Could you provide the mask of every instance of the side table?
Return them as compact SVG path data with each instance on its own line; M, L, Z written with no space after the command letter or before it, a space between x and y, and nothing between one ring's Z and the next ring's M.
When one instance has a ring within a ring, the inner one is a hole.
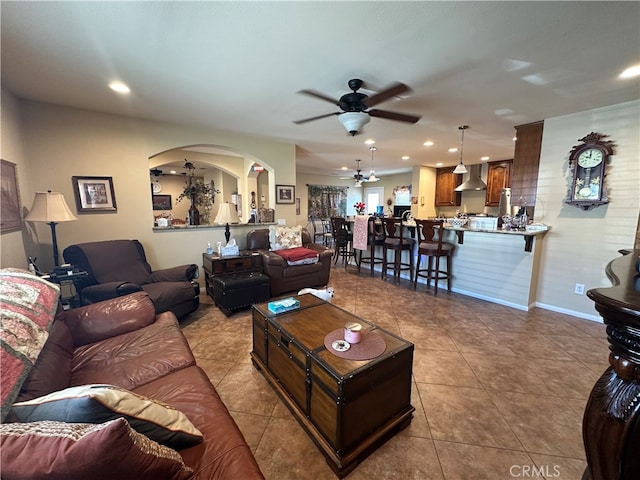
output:
M88 272L79 270L75 267L70 267L69 269L62 271L56 271L43 275L42 278L60 285L60 296L64 309L76 308L81 306L81 281L88 276Z
M241 251L239 255L235 256L220 256L217 254L211 254L203 253L203 267L205 279L205 286L207 294L215 299L213 285L213 277L221 275L236 273L248 273L253 272L258 273L262 273L263 269L262 264L262 258L258 252L248 251Z

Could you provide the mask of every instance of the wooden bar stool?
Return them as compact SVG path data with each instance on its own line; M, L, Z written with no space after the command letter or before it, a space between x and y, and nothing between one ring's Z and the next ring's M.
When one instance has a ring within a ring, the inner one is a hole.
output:
M442 241L443 233L443 221L419 220L415 220L418 234L418 249L416 267L414 279L414 290L417 286L418 277L425 278L428 288L431 280L434 280L434 295L438 294L438 280L447 280L447 290L451 291L452 254L454 249L454 245L450 243ZM440 257L446 257L447 261L447 266L445 271L440 268ZM420 269L421 259L423 255L427 255L427 268ZM433 261L435 258L435 270L433 267Z
M360 272L362 263L369 264L370 266L370 273L372 277L374 274L374 266L384 264L384 256L375 257L375 250L377 246L383 247L385 237L383 225L377 223L377 218L370 216L367 222L367 242L369 249L369 257L363 257L363 250L359 250L357 260L358 268L358 272Z
M408 270L410 275L410 280L413 281L414 261L413 248L415 244L415 240L411 238L407 238L403 236L403 229L400 218L381 218L384 231L385 238L383 242L383 260L382 273L381 277L385 278L388 269L393 268L394 278L399 280L401 270ZM409 263L401 261L402 251L408 251L410 260ZM394 260L392 264L388 264L388 250L394 251Z
M347 226L346 221L343 217L331 217L331 222L333 233L333 247L335 251L334 258L334 264L336 264L339 257L342 257L343 264L346 268L347 264L354 255L352 245L353 237Z

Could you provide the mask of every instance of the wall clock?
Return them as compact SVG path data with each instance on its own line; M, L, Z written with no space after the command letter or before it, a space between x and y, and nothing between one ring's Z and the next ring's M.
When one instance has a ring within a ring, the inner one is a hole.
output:
M161 192L162 188L161 184L160 184L157 180L152 183L152 190L154 194L157 194Z
M565 203L573 205L588 211L597 206L608 203L607 191L604 181L609 157L614 153L613 148L615 144L611 141L603 139L609 136L592 132L579 140L584 143L572 147L569 157L569 166L571 173L571 180L568 198Z

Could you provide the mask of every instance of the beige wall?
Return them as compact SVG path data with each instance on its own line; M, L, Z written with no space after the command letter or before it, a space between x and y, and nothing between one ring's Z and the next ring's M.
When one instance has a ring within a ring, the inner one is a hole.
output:
M84 176L111 176L113 180L118 209L117 213L78 214L79 220L58 225L57 232L61 252L69 244L109 239L137 238L144 244L151 265L158 269L184 263L200 263L208 240L214 242L223 240L223 227L202 228L185 231L153 231L151 199L149 192L149 157L172 148L197 144L224 145L250 159L272 167L276 172L276 182L286 184L295 184L295 146L263 139L170 124L159 123L32 102L19 101L18 106L23 120L16 138L21 135L24 140L24 168L30 175L26 198L32 199L34 191L49 189L62 192L74 212L75 206L71 177L75 175ZM41 257L41 268L48 269L52 264L50 227L36 223L35 233L26 236L27 254ZM3 248L2 266L27 266L18 247L11 255L6 255ZM289 223L295 223L295 206L277 205L276 217L285 219ZM3 133L4 129L5 105L3 100ZM239 240L244 243L244 228Z
M29 180L29 173L26 162L24 150L24 138L21 128L18 102L12 94L3 88L1 92L1 158L16 164L16 171L21 204L23 209L30 208L34 195L34 191ZM13 267L26 268L28 255L25 249L24 240L26 240L24 228L23 231L18 230L0 235L0 265L4 267Z
M600 318L587 295L573 294L575 283L585 284L585 291L591 288L611 285L605 274L606 264L619 255L618 249L633 247L640 204L640 163L638 155L640 151L640 100L545 120L540 163L536 207L537 220L551 225L551 229L546 235L538 287L537 305L572 314ZM569 184L568 155L573 146L579 144L578 140L591 132L606 134L616 145L615 154L607 168L606 184L609 194L610 203L587 211L565 203Z

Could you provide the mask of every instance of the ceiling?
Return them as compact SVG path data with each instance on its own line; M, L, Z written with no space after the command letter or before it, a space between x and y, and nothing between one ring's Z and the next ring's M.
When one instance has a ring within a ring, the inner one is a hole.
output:
M296 144L298 172L353 175L358 157L366 174L372 159L365 139L376 140L374 167L378 175L410 171L413 165L454 165L460 155L446 150L460 145L459 125L469 125L464 142L464 164L478 163L484 154L494 160L512 158L514 126L640 98L640 79L617 79L622 70L640 62L640 2L107 2L1 2L2 82L16 97L147 119L249 134ZM353 77L365 80L366 93L376 92L396 81L410 85L412 92L379 104L376 108L422 116L415 125L373 118L361 134L351 138L335 116L300 125L292 121L339 110L335 105L295 92L310 88L335 99L348 92L347 81ZM112 92L106 85L117 78L132 88L126 97ZM430 148L423 145L429 139L435 143Z

